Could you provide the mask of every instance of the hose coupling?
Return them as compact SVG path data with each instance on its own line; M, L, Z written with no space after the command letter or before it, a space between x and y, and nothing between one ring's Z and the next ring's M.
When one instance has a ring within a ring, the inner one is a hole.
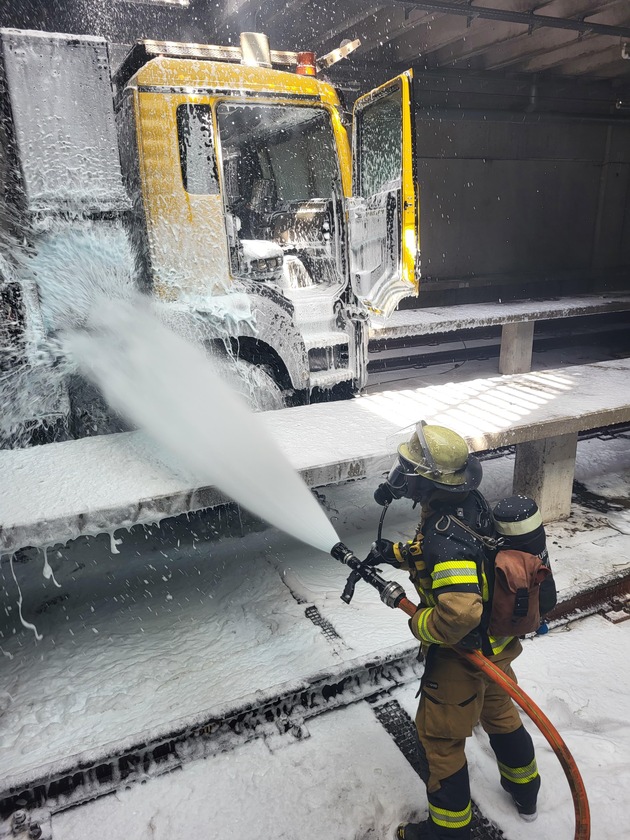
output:
M388 581L380 592L380 597L383 603L392 608L396 608L402 598L406 597L405 591L401 585L394 581Z

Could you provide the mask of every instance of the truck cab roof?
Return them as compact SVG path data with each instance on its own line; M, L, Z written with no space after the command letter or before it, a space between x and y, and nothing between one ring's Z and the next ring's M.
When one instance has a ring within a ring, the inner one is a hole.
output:
M259 95L263 93L284 94L289 98L311 99L333 106L340 105L334 86L310 76L297 74L286 69L296 62L290 59L296 54L271 52L272 60L279 58L278 63L282 69L245 65L238 62L239 48L180 44L169 42L141 41L134 46L112 80L118 96L128 87L154 90L166 93L209 93Z

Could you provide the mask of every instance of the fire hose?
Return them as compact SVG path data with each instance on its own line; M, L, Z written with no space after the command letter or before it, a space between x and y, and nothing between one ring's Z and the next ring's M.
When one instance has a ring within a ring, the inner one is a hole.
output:
M587 794L581 775L574 759L564 741L549 719L527 694L506 674L478 650L465 650L455 647L457 653L483 672L491 680L504 689L507 693L523 710L540 730L556 755L563 769L571 791L575 813L575 829L574 840L590 840L590 813ZM340 599L349 604L353 596L356 583L360 580L364 580L378 591L382 601L389 607L400 609L412 618L419 608L406 597L405 591L397 582L384 579L373 566L365 561L360 561L348 547L339 541L331 551L330 555L352 569Z

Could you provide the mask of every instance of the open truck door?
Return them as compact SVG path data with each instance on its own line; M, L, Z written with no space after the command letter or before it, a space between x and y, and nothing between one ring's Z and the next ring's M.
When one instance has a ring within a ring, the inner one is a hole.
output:
M353 114L353 193L349 210L349 235L351 280L355 294L373 312L387 316L392 313L401 299L418 292L419 276L416 269L418 245L418 197L414 174L412 92L412 71L410 70L356 100Z

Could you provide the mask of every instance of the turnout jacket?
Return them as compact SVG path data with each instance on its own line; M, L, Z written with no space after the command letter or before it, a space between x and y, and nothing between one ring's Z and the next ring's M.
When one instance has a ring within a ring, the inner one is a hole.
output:
M410 578L420 596L421 606L410 621L411 630L423 645L457 645L470 633L480 628L484 607L489 599L485 552L483 542L446 519L447 514L456 517L477 533L489 536L494 533L492 516L485 498L477 491L472 491L464 499L453 502L447 498L430 500L430 506L423 510L421 522L414 539L408 542L395 542L387 552L387 559L394 559L400 567L409 571ZM486 636L492 654L498 654L509 644L513 636L497 638Z

